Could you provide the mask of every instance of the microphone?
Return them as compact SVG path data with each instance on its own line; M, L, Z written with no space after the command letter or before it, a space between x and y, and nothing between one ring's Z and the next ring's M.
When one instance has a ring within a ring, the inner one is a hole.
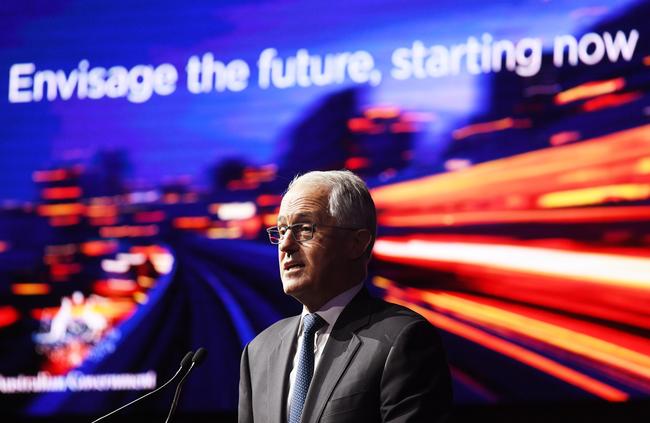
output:
M207 354L207 350L201 346L194 354L191 360L191 364L186 372L179 382L171 405L170 410L165 423L169 423L173 415L178 404L182 387L187 377L193 368L199 366L204 360Z
M191 367L194 363L194 357L197 355L190 351L184 356L181 362L179 368L173 376L165 383L156 389L144 395L97 419L91 423L96 423L101 421L118 412L156 393L164 388L177 378L180 374L184 372Z

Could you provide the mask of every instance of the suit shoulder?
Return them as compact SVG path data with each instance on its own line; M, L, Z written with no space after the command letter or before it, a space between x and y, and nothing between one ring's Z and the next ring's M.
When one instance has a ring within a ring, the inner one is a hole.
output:
M404 306L388 302L382 299L377 298L373 298L373 306L375 310L375 314L382 319L387 319L399 321L407 324L410 322L421 321L428 322L427 319L418 313Z
M293 316L291 317L285 318L276 322L261 332L249 343L249 349L253 349L267 345L271 342L277 342L277 338L291 330L292 325L297 324L296 319L300 316Z
M396 304L390 303L378 298L373 298L373 312L369 327L367 329L373 332L382 333L382 338L388 341L392 341L405 331L412 333L416 333L427 336L438 337L437 330L426 318L414 311L406 307Z

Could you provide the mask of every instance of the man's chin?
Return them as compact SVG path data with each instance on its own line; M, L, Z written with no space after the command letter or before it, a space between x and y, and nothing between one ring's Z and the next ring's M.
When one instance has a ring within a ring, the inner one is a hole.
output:
M288 286L284 286L283 289L285 294L287 295L294 296L299 294L300 293L300 289L296 286L292 285Z
M305 287L303 281L291 278L282 280L283 284L283 289L285 294L295 297L299 297L301 293Z

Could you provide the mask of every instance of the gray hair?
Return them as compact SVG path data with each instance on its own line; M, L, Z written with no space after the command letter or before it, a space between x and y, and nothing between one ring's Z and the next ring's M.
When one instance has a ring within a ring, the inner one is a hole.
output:
M372 239L366 252L368 258L371 254L377 232L376 211L374 202L364 181L353 173L347 170L337 171L312 171L295 177L289 185L286 192L290 191L293 186L299 183L309 183L318 184L329 188L328 207L330 216L334 218L338 225L367 229L372 234Z

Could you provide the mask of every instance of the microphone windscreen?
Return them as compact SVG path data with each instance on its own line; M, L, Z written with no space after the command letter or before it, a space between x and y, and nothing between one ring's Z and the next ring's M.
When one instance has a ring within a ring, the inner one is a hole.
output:
M194 355L192 351L189 351L184 357L181 362L181 368L186 368L190 365L193 360Z
M196 366L200 365L205 358L207 354L207 350L205 348L201 347L195 352L195 353L192 359L195 365Z

